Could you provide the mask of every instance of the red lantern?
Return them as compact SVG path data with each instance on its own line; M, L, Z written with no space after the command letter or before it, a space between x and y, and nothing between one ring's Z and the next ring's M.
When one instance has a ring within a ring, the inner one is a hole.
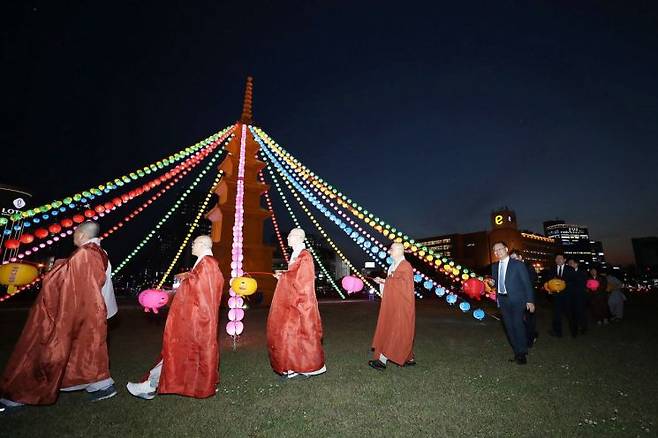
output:
M48 227L49 232L54 234L59 233L61 230L61 226L58 224L53 224Z
M34 237L33 235L28 233L24 233L20 238L20 242L24 244L28 244L33 242L34 241Z
M62 220L60 222L63 227L68 228L72 226L73 226L73 222L70 218L66 218Z
M101 203L94 208L95 212L100 213L102 213L105 209L105 208Z
M598 289L600 285L600 282L596 279L588 279L586 283L586 288L592 292L596 292Z
M123 203L125 203L129 201L130 200L130 196L127 194L122 194L121 197Z
M96 214L94 210L88 209L86 211L85 209L84 216L87 218L91 218L95 216Z
M42 239L48 236L48 234L49 234L47 230L42 228L39 228L34 231L34 234L37 238Z
M19 240L13 239L7 239L9 240L5 241L5 247L10 250L19 248L20 244Z
M80 223L84 222L85 218L83 215L79 214L73 216L73 221L76 223Z
M115 206L121 206L123 202L122 202L121 198L117 197L113 199L112 202L114 205Z
M113 207L114 209L114 205L113 203L108 201L104 205L105 210L108 211L112 210Z
M485 289L485 285L481 280L474 278L469 278L468 280L464 281L463 286L463 290L466 295L471 298L476 300L480 300L481 296Z

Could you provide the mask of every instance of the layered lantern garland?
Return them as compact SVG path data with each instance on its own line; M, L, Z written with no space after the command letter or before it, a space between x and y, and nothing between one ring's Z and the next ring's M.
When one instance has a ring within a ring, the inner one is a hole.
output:
M441 254L437 253L421 244L417 244L414 240L388 224L344 195L335 188L327 184L282 148L265 133L257 127L252 129L268 145L271 151L284 161L288 162L295 171L314 185L318 185L323 192L327 193L328 197L347 209L351 213L365 222L375 230L394 241L403 243L407 250L421 261L434 269L448 275L455 283L477 275Z
M331 200L327 191L320 191L317 185L313 185L298 172L296 174L295 169L300 169L302 165L283 160L279 161L259 136L255 128L251 128L255 139L259 142L264 159L274 165L295 198L300 201L297 195L298 192L308 201L351 238L363 251L372 256L376 263L385 268L392 262L387 256L387 248L362 228L335 204ZM463 312L470 312L471 304L463 298L450 291L414 268L414 281L422 284L423 288L431 292L433 288L438 297L445 297L448 304L452 305L460 302L459 307ZM464 291L469 297L479 300L481 291L475 285L483 285L482 281L476 278L474 273L468 274L464 273L461 278L466 286ZM334 244L323 231L311 214L309 217L327 240L330 245ZM456 277L454 263L444 259L451 275ZM477 319L484 319L484 311L480 309L474 309L473 316ZM391 240L396 241L395 235L389 232ZM417 297L422 299L423 295L415 291ZM300 202L302 209L309 214L304 205ZM311 194L308 185L316 194ZM405 245L406 249L410 249L410 245ZM338 202L339 205L345 205L345 203ZM383 264L385 259L388 264ZM426 254L418 254L422 257ZM358 271L354 271L358 276Z
M21 236L21 243L31 244L36 238L45 240L50 234L60 233L63 228L70 228L89 219L97 220L100 213L110 213L127 203L167 181L173 178L174 180L147 201L123 220L128 221L144 209L186 175L202 161L214 150L217 144L215 143L210 147L199 152L171 170L139 187L116 197L111 201L99 204L94 209L88 208L83 211L68 218L64 218L57 222L51 224L47 228L37 228L33 234L25 233ZM57 242L51 238L41 243L36 243L32 247L2 263L9 263L33 254ZM102 236L106 237L124 225L120 222ZM49 215L44 215L47 220Z
M51 211L57 203L71 204L65 200L69 199L81 198L84 196L89 197L89 194L100 196L126 184L130 183L160 169L163 169L200 150L207 147L213 143L219 141L218 139L234 129L236 125L230 125L219 132L199 142L192 146L187 147L173 154L168 157L146 166L121 177L108 182L106 184L91 188L79 194L74 195L37 207L28 210L19 214L21 216L25 218L34 216L43 212Z
M176 202L161 218L155 226L136 246L120 264L114 270L113 268L112 277L116 276L149 241L156 235L158 231L180 207L184 201L203 178L212 168L225 150L222 148L216 152L209 162ZM228 142L232 138L233 134L227 140Z
M231 287L229 293L231 298L235 298L239 294L233 288L235 283L234 280L244 275L243 266L243 237L244 215L244 185L246 154L246 143L247 127L244 123L241 130L240 147L240 152L238 164L238 172L236 190L232 248L231 271ZM229 322L227 323L226 330L229 335L233 337L235 346L236 337L243 333L244 327L242 320L245 312L236 312L234 307L229 310Z

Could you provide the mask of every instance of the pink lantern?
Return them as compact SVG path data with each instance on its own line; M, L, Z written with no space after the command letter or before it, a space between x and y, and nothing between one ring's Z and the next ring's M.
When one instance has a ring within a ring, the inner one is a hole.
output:
M341 282L342 287L349 293L359 292L363 289L364 285L362 280L354 276L345 276Z
M149 289L141 292L138 297L138 301L144 308L145 312L153 311L153 313L157 314L159 308L164 306L168 303L169 299L168 295L165 291L153 289Z
M597 279L596 279L588 279L586 283L586 288L592 292L594 292L599 289L600 283Z
M244 328L244 326L242 322L238 321L229 321L227 324L226 329L227 333L231 336L234 336L239 335L243 332Z
M244 310L240 308L231 308L228 313L228 317L230 321L241 321L244 317Z
M230 309L239 308L243 307L244 302L243 298L238 296L232 296L228 301L228 305Z

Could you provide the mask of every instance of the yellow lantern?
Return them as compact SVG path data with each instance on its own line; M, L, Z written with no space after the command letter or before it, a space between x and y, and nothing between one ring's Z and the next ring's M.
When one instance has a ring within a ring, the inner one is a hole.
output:
M11 263L0 266L0 284L8 286L7 293L12 294L17 290L17 287L25 285L32 282L38 275L38 270L33 266L29 264L19 263Z
M566 288L566 283L561 279L557 278L553 278L544 284L544 289L551 294L560 293Z
M257 289L257 283L255 279L248 277L237 277L232 280L230 284L233 291L237 294L241 296L247 296L253 294Z

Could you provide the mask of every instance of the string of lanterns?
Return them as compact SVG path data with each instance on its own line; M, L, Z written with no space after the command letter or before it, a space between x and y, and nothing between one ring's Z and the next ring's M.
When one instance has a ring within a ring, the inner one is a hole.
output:
M218 150L200 173L170 209L165 213L154 227L135 247L121 263L113 270L112 275L113 277L119 273L130 261L151 239L162 226L178 209L186 198L199 183L205 175L211 169L224 150L223 148ZM235 134L231 134L231 139Z
M166 173L148 182L142 186L116 197L111 201L98 205L93 209L89 209L51 224L46 228L38 228L32 233L23 233L18 241L9 240L5 241L5 248L10 249L17 249L21 243L26 244L34 243L35 238L44 239L48 237L50 233L55 234L60 233L63 228L71 228L89 219L97 219L99 213L108 213L114 211L118 207L138 197L174 177L174 184L178 181L207 157L215 148L217 143L211 147L204 149ZM59 240L48 239L45 243L36 244L30 249L2 263L9 263L33 254L55 243ZM154 200L153 198L146 203L150 204ZM139 211L143 210L140 206ZM167 188L171 187L171 183Z
M386 258L386 248L379 242L351 219L332 202L328 198L326 194L321 192L315 185L312 189L329 204L338 215L333 214L317 197L310 193L302 181L292 176L293 166L288 163L284 165L271 155L267 147L261 144L261 149L268 160L272 162L279 173L290 181L293 186L313 205L331 221L343 231L365 252L375 255L374 259L381 266L386 267L382 260ZM466 313L471 309L471 304L465 299L451 292L424 274L415 269L414 282L423 284L423 287L429 291L435 288L435 294L439 297L445 297L448 304L453 305L460 300L459 309ZM484 319L484 311L477 308L472 315L477 319ZM464 276L464 280L472 278L474 274ZM422 298L421 294L415 291L417 297ZM359 230L352 229L349 225Z
M165 158L155 162L108 182L89 189L80 193L46 204L13 215L9 218L14 221L24 218L32 217L43 212L47 212L54 208L54 205L60 203L68 205L72 202L64 202L70 199L78 201L83 197L88 198L92 195L100 196L126 184L139 179L153 172L163 169L204 148L216 142L221 142L221 138L234 130L235 125L231 125L192 146L187 147Z
M254 128L255 132L269 145L274 153L290 164L297 173L312 184L320 186L320 190L327 194L331 199L335 199L338 204L343 206L356 217L364 221L375 230L397 242L401 242L417 258L439 272L442 271L455 281L459 281L461 272L461 279L465 280L477 276L440 253L437 253L421 244L417 244L413 239L392 227L344 195L335 188L326 183L282 148L265 133L258 128Z

